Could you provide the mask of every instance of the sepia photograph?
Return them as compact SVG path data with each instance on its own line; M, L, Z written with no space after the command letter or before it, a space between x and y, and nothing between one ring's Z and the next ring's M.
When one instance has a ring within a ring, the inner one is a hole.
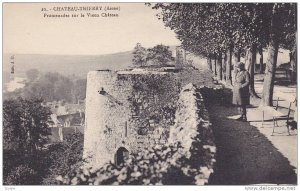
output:
M55 2L3 2L2 8L2 186L7 190L16 190L20 186L58 186L54 189L83 185L100 187L106 185L116 186L127 185L153 186L174 185L194 185L197 190L207 187L220 188L227 186L243 186L241 190L296 190L298 183L297 88L297 2L270 2L266 3L252 2L188 2L132 2L120 3L92 2L88 3L78 2L59 3Z

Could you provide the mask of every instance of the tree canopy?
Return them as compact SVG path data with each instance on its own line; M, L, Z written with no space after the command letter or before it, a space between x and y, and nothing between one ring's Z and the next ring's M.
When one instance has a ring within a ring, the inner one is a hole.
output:
M146 64L147 58L147 52L146 48L142 47L140 43L137 43L137 44L134 49L133 54L133 59L132 61L134 65L139 66L144 66Z
M272 105L271 101L273 93L274 79L278 48L283 47L287 48L292 51L295 51L296 17L296 3L188 3L156 3L151 5L153 9L162 10L158 17L164 22L166 26L174 30L185 49L196 54L220 60L225 52L232 49L238 52L247 53L247 59L246 64L248 64L250 73L253 80L254 76L253 68L256 60L256 47L268 48L269 54L268 53L266 72L264 83L263 105ZM218 61L217 65L220 65L221 61ZM254 86L252 81L252 88ZM273 50L276 54L272 53ZM220 68L218 71L222 71Z
M82 133L78 132L71 135L68 135L63 142L55 143L49 146L47 151L46 154L45 160L47 161L47 170L45 178L43 180L43 184L47 185L56 184L56 180L57 176L62 174L69 175L75 169L79 168L82 164L84 160L82 159L83 151L83 140L84 138Z
M36 99L28 100L21 98L13 100L5 100L3 104L3 181L5 185L23 185L52 184L56 183L55 177L60 174L68 174L72 170L82 164L83 142L83 134L79 132L71 135L66 136L65 140L61 142L49 144L48 137L51 133L48 126L51 122L50 117L50 109L42 106L42 100Z
M46 141L47 137L50 133L49 131L48 124L50 124L50 109L42 106L41 104L42 100L35 99L27 100L20 98L16 100L8 100L4 101L3 106L3 127L4 145L4 149L18 151L26 151L31 152L43 146Z
M39 71L36 69L31 69L26 72L26 76L29 81L33 81L38 78L39 74Z
M54 101L63 100L71 103L75 103L79 100L85 99L86 87L86 79L81 79L75 76L66 77L58 73L49 72L44 74L40 74L39 77L34 80L30 80L22 90L20 94L23 97L27 99L35 98L42 99L45 101Z
M173 61L172 53L169 48L171 47L167 46L166 46L162 44L157 45L152 48L148 48L148 49L145 48L139 43L138 42L134 49L133 54L133 60L132 60L134 65L142 67L149 66L154 66L152 65L161 66L166 65L168 62Z
M27 100L20 98L16 100L8 100L4 101L3 106L3 170L4 184L37 184L39 183L41 168L43 161L41 158L41 151L45 144L50 133L48 126L50 123L50 109L42 106L41 104L42 100Z
M164 65L168 63L170 61L172 61L172 53L169 49L169 46L167 46L160 44L161 45L157 45L152 48L148 49L147 61L151 61L154 62L155 65Z
M288 39L292 40L292 36L295 34L296 16L296 4L290 3L206 3L191 3L187 4L183 3L157 3L152 6L152 8L161 10L161 14L158 15L158 18L163 20L166 26L174 30L185 48L190 51L206 55L212 52L224 50L231 45L242 48L246 47L251 43L261 44L265 47L269 40L270 26L271 19L273 15L273 9L276 9L280 15L280 23L277 29L284 33L280 34L280 44L287 44L284 42Z

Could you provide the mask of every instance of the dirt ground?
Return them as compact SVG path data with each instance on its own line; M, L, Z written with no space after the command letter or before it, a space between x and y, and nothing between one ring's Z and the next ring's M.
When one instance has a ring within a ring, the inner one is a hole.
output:
M225 106L214 104L209 107L211 117L217 150L217 156L214 174L210 178L209 184L214 185L237 185L260 184L297 184L297 177L294 170L295 168L291 166L289 162L274 146L256 127L250 125L250 123L237 121L234 119L227 118L230 116L238 115L238 109L232 106Z

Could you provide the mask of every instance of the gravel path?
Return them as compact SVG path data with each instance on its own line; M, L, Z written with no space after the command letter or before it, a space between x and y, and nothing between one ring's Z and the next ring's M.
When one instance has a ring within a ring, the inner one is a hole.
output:
M252 126L247 122L246 123L237 121L233 119L229 119L228 116L238 115L236 107L222 106L214 104L209 107L217 149L217 161L213 176L211 176L209 184L214 185L237 185L260 184L297 184L297 177L292 166L291 166L289 162L273 145L265 136L258 131L256 127Z

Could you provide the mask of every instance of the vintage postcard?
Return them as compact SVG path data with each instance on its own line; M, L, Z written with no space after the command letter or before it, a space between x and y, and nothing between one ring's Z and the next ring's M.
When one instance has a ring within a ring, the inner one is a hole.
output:
M2 183L6 190L13 189L18 185L155 185L196 185L206 189L218 185L241 185L250 190L270 190L271 186L287 190L296 190L298 172L297 143L297 3L106 3L3 3L3 56L2 65L3 87L3 126L2 130L3 150L3 172Z

